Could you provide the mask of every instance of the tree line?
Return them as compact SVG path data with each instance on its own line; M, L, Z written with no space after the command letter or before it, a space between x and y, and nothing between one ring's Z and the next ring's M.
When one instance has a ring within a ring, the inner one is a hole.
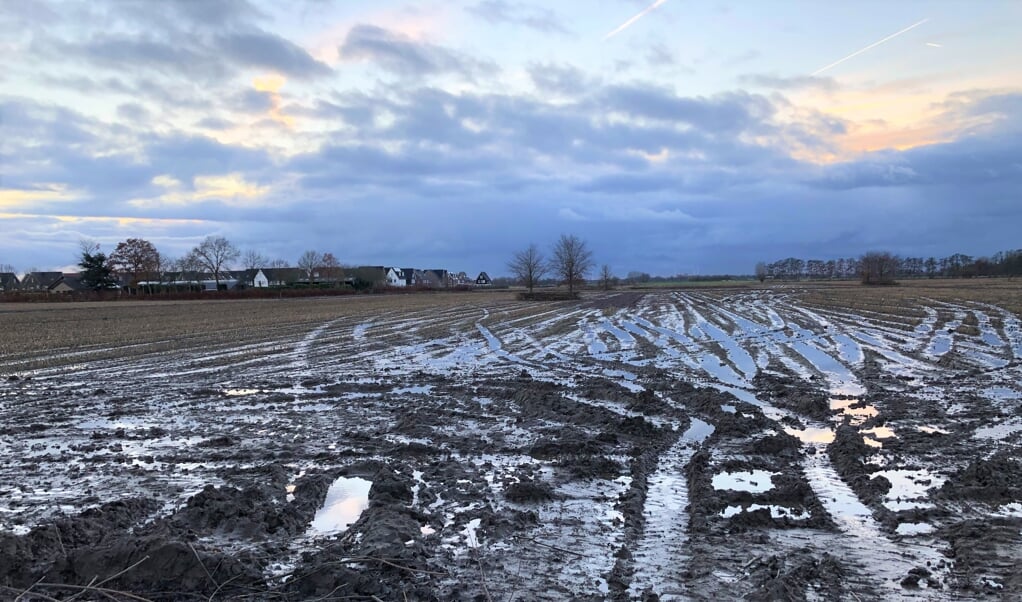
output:
M863 277L868 270L876 267L875 262L881 259L885 278L966 278L1022 275L1022 249L997 252L990 257L975 257L959 253L944 257L902 257L884 252L871 252L857 258L844 258L827 260L813 259L803 259L792 257L768 263L759 261L754 268L757 279L798 280L849 279ZM874 262L867 265L863 263L867 258Z

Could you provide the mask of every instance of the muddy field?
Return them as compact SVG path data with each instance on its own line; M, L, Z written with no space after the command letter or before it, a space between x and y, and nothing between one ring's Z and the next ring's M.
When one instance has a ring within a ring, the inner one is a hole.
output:
M0 599L301 600L835 600L1022 599L1022 549L1022 326L1017 307L1022 285L1006 284L993 288L780 288L606 293L574 302L526 303L501 293L376 298L0 307Z

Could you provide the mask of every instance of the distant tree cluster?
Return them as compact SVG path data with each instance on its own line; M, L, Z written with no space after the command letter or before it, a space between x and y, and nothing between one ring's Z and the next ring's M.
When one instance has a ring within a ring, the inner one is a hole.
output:
M558 282L569 286L569 293L573 294L576 286L584 285L586 275L594 268L592 253L584 241L573 235L562 235L553 246L549 261L535 244L531 244L528 248L515 254L507 266L514 277L531 291L538 285L547 273L555 275ZM605 288L609 288L609 284L613 279L608 266L603 266L600 276Z
M954 254L944 258L902 257L885 253L869 253L859 258L847 258L827 260L810 259L806 260L792 257L769 263L759 262L755 268L755 276L762 281L768 278L778 280L813 280L865 278L868 273L874 275L877 257L871 255L881 254L890 256L884 260L884 277L903 279L918 278L962 278L1022 275L1022 249L995 253L989 257L974 257L962 254ZM868 256L873 262L868 266L864 266L863 262Z

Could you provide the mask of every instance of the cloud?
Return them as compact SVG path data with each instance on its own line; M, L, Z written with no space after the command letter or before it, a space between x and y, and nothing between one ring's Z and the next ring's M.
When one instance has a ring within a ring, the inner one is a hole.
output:
M679 96L669 89L650 85L612 85L603 89L601 99L609 109L636 117L688 124L698 129L711 131L732 133L752 128L768 120L774 112L773 104L764 97L741 92L722 93L709 98L699 97L694 98Z
M332 74L332 68L313 58L308 52L288 40L277 35L259 30L243 32L233 32L219 36L216 41L215 48L239 65L261 69L272 70L297 79L306 79Z
M146 122L151 116L150 111L144 106L138 103L124 103L117 107L117 116L123 120L137 122Z
M890 150L868 153L860 158L826 167L810 182L815 186L839 189L851 189L875 187L938 186L966 190L970 187L1022 185L1022 133L1022 122L1016 109L1022 107L1022 94L972 94L948 104L949 111L937 119L953 120L963 116L982 117L978 124L951 141L916 147L902 151Z
M644 40L622 49L632 71L612 74L589 68L579 55L539 51L556 59L527 63L524 83L517 68L489 78L498 68L476 55L391 27L329 23L331 45L339 38L344 61L367 61L368 69L338 63L332 72L303 49L310 39L287 33L249 3L118 3L71 3L52 30L37 22L30 38L47 52L29 56L6 75L11 86L0 102L4 123L0 165L8 211L0 210L0 252L19 245L14 263L66 263L80 234L115 242L129 236L160 237L159 250L177 255L214 230L266 254L294 259L306 247L332 251L344 261L484 269L498 275L511 252L532 241L545 246L563 232L577 233L591 243L600 263L658 273L746 271L757 261L793 255L850 256L872 247L980 254L1017 245L1020 176L1022 96L1005 89L954 94L928 107L945 137L912 150L838 156L844 142L869 128L844 113L825 113L800 103L805 91L841 92L833 79L751 74L737 80L738 89L699 96L648 75L651 62L659 75L679 70L668 46ZM510 1L474 4L502 23L545 32L524 20L532 8ZM448 237L413 224L435 224L439 215ZM472 25L485 29L490 21L477 11ZM390 238L396 214L407 228Z
M177 30L167 27L135 27L121 31L57 39L45 32L33 37L32 47L33 55L55 61L75 61L114 71L121 77L146 76L154 74L191 81L197 78L208 83L219 84L235 75L238 69L270 70L295 79L304 80L328 76L334 72L328 65L315 59L303 48L281 36L253 27L223 31L204 31L200 29ZM78 78L79 83L89 84L88 78ZM198 1L172 4L203 4Z
M152 179L152 185L163 192L155 197L128 200L128 205L140 208L157 208L169 205L192 205L216 201L225 205L244 206L252 206L261 205L260 199L264 199L272 190L270 186L262 185L247 181L241 173L228 173L230 174L202 175L193 178L189 187L176 178L168 174L162 174Z
M544 64L534 63L527 66L527 71L535 87L543 92L560 94L568 96L576 96L589 93L599 86L599 80L592 78L581 70L569 65Z
M70 190L65 184L57 183L39 184L29 189L20 189L0 188L0 209L8 210L34 207L55 202L68 202L83 198L81 192Z
M86 41L58 42L44 48L37 44L40 51L84 61L119 72L130 71L141 72L149 70L174 75L198 74L205 78L222 78L227 76L227 67L207 50L193 44L177 44L159 39L147 34L100 34L92 37Z
M211 117L204 117L195 123L195 127L208 130L227 130L233 128L235 124L229 120L217 117L209 116Z
M467 8L468 12L492 24L499 24L504 23L521 26L545 33L569 34L570 33L560 17L548 9L531 6L518 2L509 2L505 0L485 0Z
M372 25L357 25L350 30L339 50L342 59L350 61L370 61L393 73L407 77L420 77L424 75L457 74L469 79L485 74L492 74L498 70L497 66L440 46L417 41L397 33Z

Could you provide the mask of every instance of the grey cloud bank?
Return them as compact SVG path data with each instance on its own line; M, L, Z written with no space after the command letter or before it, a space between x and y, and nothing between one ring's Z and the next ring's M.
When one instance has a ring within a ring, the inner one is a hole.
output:
M650 77L617 78L560 61L526 61L516 87L480 83L509 77L509 69L484 54L406 35L380 23L354 22L336 38L338 63L330 64L296 40L275 32L264 8L244 2L172 3L178 19L160 29L152 18L126 10L118 13L125 26L105 33L43 28L47 4L9 16L35 33L16 76L37 85L76 90L85 103L8 90L0 99L4 144L0 150L0 212L7 234L0 243L0 263L55 268L73 263L78 237L96 238L107 248L128 237L148 238L169 255L179 255L209 234L223 234L242 247L294 260L308 247L332 252L344 262L431 265L501 274L510 255L533 242L546 246L564 231L582 236L616 273L750 273L755 262L793 255L835 259L879 248L910 255L984 254L1020 246L1022 173L1022 93L974 90L948 98L940 116L967 125L943 142L863 153L837 161L815 162L806 157L835 151L838 140L858 127L846 118L795 105L794 94L807 88L835 94L843 87L834 79L750 73L735 79L740 87L699 95ZM566 36L559 16L531 5L490 1L470 7L473 20ZM280 91L254 90L250 82L267 71L287 82ZM653 41L637 51L665 63L663 45ZM372 78L342 85L358 68L371 72Z

